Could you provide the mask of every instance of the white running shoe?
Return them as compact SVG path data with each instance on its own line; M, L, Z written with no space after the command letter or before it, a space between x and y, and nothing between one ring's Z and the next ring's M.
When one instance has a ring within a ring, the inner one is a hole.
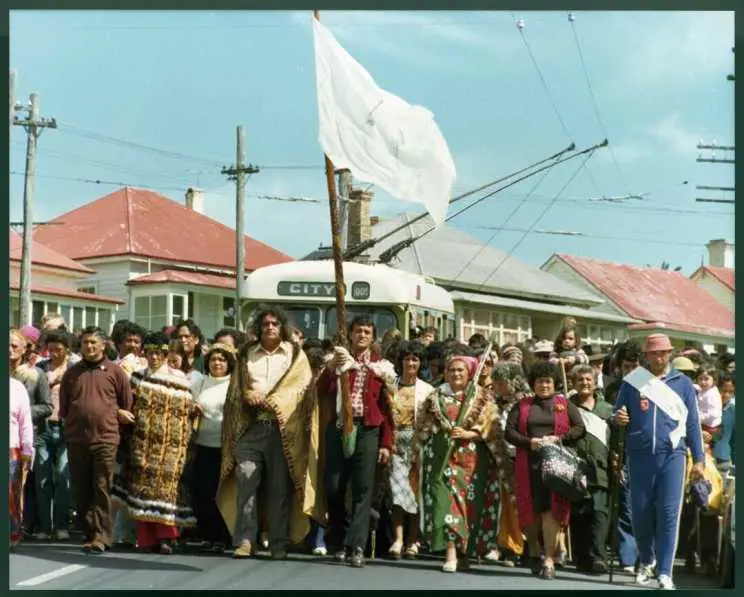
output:
M635 566L631 565L627 566L623 566L621 570L625 573L626 573L630 575L634 575L635 573Z
M660 575L658 579L659 589L666 590L675 590L675 586L670 576L666 575Z
M636 575L635 579L635 583L642 586L645 586L649 584L653 574L650 566L646 565L641 565Z
M312 554L318 556L323 556L327 555L327 548L324 546L318 546L313 549Z

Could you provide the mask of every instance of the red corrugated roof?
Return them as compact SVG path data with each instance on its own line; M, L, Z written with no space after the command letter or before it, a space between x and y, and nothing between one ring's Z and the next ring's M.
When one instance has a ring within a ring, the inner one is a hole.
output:
M712 266L704 266L704 269L726 286L733 291L735 290L735 269Z
M734 329L734 317L731 311L693 281L678 272L667 271L656 268L643 268L563 254L555 254L627 314L631 317L656 325L675 330L733 337Z
M126 187L60 216L53 221L60 221L62 225L42 227L35 232L34 239L75 259L125 255L136 255L189 263L235 268L236 263L234 230L169 198L147 190ZM267 265L292 261L291 257L267 245L245 236L245 270L252 270Z
M112 304L124 304L124 301L115 298L54 287L48 286L43 286L31 284L31 292L35 294L59 296L73 298L91 302L100 302ZM19 282L16 280L9 283L10 290L15 291L19 290Z
M133 285L163 283L177 283L226 289L235 290L236 286L234 277L224 276L179 270L175 270L169 269L131 279L126 284Z
M32 238L31 247L31 257L32 265L35 264L73 271L89 274L95 273L93 270L50 248L38 242ZM10 229L9 242L9 259L12 261L21 261L22 257L22 247L23 239L22 235Z

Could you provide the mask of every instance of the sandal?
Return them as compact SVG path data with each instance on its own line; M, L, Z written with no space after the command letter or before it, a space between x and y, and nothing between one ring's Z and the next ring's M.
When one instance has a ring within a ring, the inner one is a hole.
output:
M555 580L555 566L542 566L539 572L538 577L545 580Z
M401 558L401 554L403 546L402 542L394 542L389 549L388 555L396 560Z
M415 544L410 544L406 549L404 553L404 557L408 559L413 559L417 557L419 553L418 546Z

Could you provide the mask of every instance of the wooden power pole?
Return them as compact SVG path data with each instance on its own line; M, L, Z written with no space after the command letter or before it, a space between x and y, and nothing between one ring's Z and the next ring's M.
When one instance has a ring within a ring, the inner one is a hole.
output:
M22 252L20 282L20 320L19 325L27 325L32 323L31 308L31 241L33 221L33 215L34 186L37 146L37 141L42 131L46 128L57 128L56 120L40 118L38 94L33 92L30 96L25 118L14 117L13 124L24 127L27 133L27 144L24 191L23 230ZM23 111L24 107L13 107L13 111Z
M346 169L335 170L338 175L338 190L340 205L340 221L341 247L343 252L347 249L348 227L348 215L349 201L351 200L352 180L352 176L350 170Z
M234 307L235 313L236 328L241 332L244 326L241 317L241 287L245 275L244 212L244 206L246 175L251 175L259 172L259 168L251 164L245 165L245 135L243 125L237 127L236 164L232 167L222 169L222 174L228 176L228 179L236 181L236 271L235 276L236 282L235 303Z

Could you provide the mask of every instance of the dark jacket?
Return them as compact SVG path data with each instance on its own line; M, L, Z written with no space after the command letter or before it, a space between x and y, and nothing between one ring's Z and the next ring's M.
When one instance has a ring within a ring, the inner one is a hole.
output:
M594 409L590 410L580 404L576 396L572 397L571 401L576 407L580 414L589 412L606 422L606 434L604 443L590 432L591 426L585 424L586 434L577 441L576 447L577 453L588 463L587 476L587 485L590 490L597 487L605 489L609 488L610 455L611 437L614 429L611 425L612 413L612 406L602 399L600 392L596 392Z

